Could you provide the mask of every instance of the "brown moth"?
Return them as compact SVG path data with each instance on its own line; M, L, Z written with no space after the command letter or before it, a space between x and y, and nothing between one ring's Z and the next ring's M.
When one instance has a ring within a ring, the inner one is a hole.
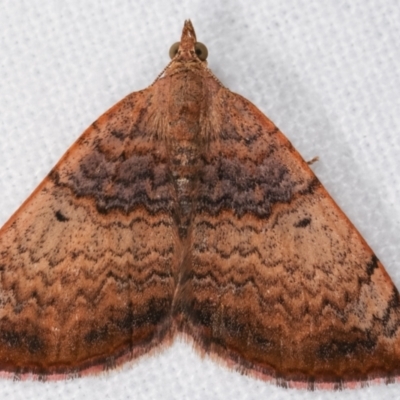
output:
M340 387L361 384L376 379L390 382L400 375L400 295L374 253L323 187L310 168L276 126L249 101L223 87L206 66L206 48L197 42L192 23L185 21L181 42L171 49L172 61L149 88L128 95L89 127L0 231L0 369L4 376L61 378L104 370L171 343L177 333L190 340L201 354L206 354L242 372L287 386Z

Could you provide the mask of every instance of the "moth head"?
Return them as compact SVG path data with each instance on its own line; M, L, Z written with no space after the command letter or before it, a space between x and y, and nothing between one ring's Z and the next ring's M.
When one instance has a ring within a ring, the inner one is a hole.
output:
M181 41L173 44L170 49L169 54L171 59L175 61L186 62L201 62L206 64L206 60L208 55L208 51L206 46L200 42L196 42L196 35L192 24L190 20L186 20L184 25L182 33Z

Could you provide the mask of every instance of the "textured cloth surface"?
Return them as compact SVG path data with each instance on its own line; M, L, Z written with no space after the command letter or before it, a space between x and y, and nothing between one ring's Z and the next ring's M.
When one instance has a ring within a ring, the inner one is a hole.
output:
M209 48L209 66L227 87L249 99L277 124L306 160L319 155L320 161L312 166L319 178L375 251L398 287L400 287L400 96L400 3L396 0L378 2L370 0L339 1L335 0L286 0L213 2L172 0L168 1L71 0L67 2L44 0L13 0L0 3L0 226L4 223L40 182L67 149L91 122L128 93L148 87L169 61L168 51L171 44L179 40L184 20L191 17L198 37ZM222 367L207 358L201 359L187 344L177 341L171 348L101 376L56 382L42 382L0 380L0 398L15 399L252 399L398 399L400 384L374 386L359 390L325 393L283 389L239 374Z

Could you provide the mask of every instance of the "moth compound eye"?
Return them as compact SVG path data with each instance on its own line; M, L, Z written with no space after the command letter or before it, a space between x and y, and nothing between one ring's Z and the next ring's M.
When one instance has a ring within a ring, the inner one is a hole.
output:
M180 43L181 42L177 42L175 43L174 43L171 47L169 51L169 55L172 60L176 55L178 51Z
M206 46L202 43L201 42L197 42L195 45L195 50L196 54L200 60L205 61L207 58L208 54L208 50Z

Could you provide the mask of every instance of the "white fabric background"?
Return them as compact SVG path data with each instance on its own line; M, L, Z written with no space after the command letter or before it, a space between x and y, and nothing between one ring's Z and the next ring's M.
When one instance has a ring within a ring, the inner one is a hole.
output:
M64 2L53 0L3 0L0 6L0 226L4 223L39 183L66 150L92 121L127 94L148 86L168 62L168 50L172 43L179 40L184 19L191 18L199 39L209 47L209 66L227 87L251 100L279 126L306 159L319 155L320 161L312 167L330 193L358 228L383 262L396 284L400 288L400 107L400 3L396 0L377 1L367 0L281 0L187 1L71 0ZM145 357L134 364L101 376L49 383L0 381L0 398L17 399L268 399L398 399L400 394L400 384L339 392L314 392L287 390L235 373L198 356L188 345L179 342L157 356Z

